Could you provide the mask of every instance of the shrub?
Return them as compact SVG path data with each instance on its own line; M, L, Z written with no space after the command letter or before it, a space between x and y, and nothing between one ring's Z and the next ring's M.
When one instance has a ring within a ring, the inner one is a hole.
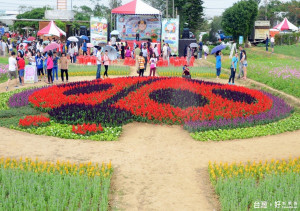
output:
M295 44L299 41L300 33L289 33L287 34L276 34L275 37L275 44L278 45L291 45Z

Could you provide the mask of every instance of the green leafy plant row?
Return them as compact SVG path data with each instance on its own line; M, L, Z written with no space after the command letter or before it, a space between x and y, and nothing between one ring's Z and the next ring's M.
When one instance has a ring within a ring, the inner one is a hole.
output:
M45 127L29 128L25 129L18 126L12 126L9 128L38 135L42 135L51 136L68 139L82 139L86 140L103 141L113 141L117 140L120 135L122 131L122 127L109 127L103 128L103 132L98 134L87 136L89 135L82 135L76 134L72 132L72 125L71 125L56 123L54 121L50 121L50 125Z
M202 132L198 132L192 133L190 134L193 139L200 141L220 141L238 139L243 139L256 137L263 136L279 134L285 132L299 130L300 128L300 113L298 112L294 112L290 117L276 122L264 125L260 125L252 127L246 128L224 129L213 130Z

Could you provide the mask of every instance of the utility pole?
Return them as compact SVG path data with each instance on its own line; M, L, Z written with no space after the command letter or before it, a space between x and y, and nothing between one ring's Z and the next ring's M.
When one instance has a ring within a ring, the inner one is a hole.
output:
M166 0L166 18L168 18L168 0Z
M267 8L268 4L267 0L265 0L265 20L267 20Z
M173 18L175 18L174 13L174 0L173 1Z
M71 1L71 12L72 10L72 0Z

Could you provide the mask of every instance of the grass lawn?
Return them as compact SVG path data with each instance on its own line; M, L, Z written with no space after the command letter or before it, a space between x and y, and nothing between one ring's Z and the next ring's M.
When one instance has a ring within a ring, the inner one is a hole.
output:
M288 45L274 46L274 54L282 54L288 56L296 57L300 57L300 44L295 44L297 45ZM260 50L265 50L265 47L260 47L262 48L264 48ZM271 51L271 48L269 48L269 51Z
M282 91L293 96L300 97L300 59L296 61L294 57L286 58L282 58L282 55L276 54L271 54L256 48L246 48L248 65L247 70L247 77L270 86L274 88ZM222 61L222 67L226 67L228 68L230 64L230 60L228 56L223 56ZM208 60L215 63L215 57L209 55Z

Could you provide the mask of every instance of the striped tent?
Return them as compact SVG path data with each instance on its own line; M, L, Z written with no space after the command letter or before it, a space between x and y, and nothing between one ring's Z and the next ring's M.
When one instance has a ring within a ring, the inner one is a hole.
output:
M53 22L55 21L50 21L50 23L45 27L39 31L38 31L37 35L43 35L47 34L57 36L59 37L63 35L66 36L66 33L64 31L57 27L55 23Z
M141 0L134 0L130 2L112 10L112 14L124 14L141 15L161 15L161 12L158 10L152 7Z
M288 30L297 31L298 29L298 27L297 27L291 23L289 22L287 18L283 18L285 19L279 24L272 28L275 29L282 31Z

